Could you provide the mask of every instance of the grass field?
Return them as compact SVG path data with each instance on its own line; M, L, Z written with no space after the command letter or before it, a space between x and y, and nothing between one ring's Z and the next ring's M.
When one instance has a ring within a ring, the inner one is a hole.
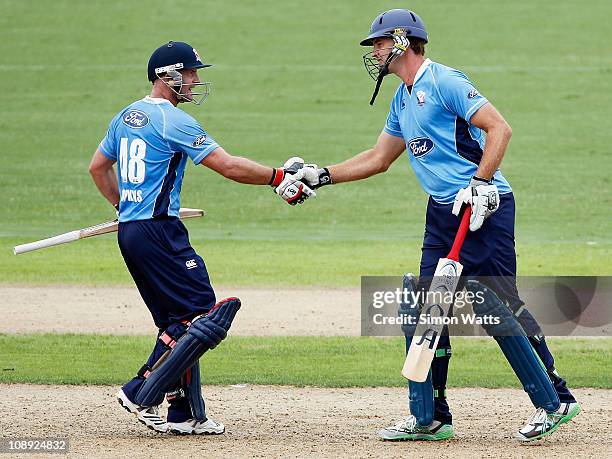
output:
M400 376L403 352L403 339L352 338L334 337L233 337L202 358L202 376L204 384L273 384L330 387L383 387L404 386L407 381ZM0 335L0 383L77 384L121 385L132 377L146 359L152 344L152 338L140 337L85 335ZM454 342L453 356L450 362L449 385L453 387L520 387L518 381L493 340L457 338ZM610 377L612 366L607 356L612 345L612 339L574 339L570 340L550 339L550 347L557 357L556 366L572 387L612 388Z
M359 44L378 12L403 5L392 1L254 1L198 2L191 0L163 2L0 0L0 71L11 81L0 93L0 148L4 158L0 183L0 284L132 284L112 235L16 257L12 255L12 246L115 218L114 212L97 192L86 168L112 117L125 106L149 93L145 67L152 50L170 39L190 42L213 67L200 75L214 84L213 94L203 107L184 106L227 151L276 167L295 154L322 165L337 163L371 146L384 125L390 99L399 81L388 78L374 107L367 105L374 85L363 68ZM612 57L608 22L612 9L609 0L593 0L581 5L569 1L519 0L514 2L414 0L409 5L426 21L430 38L426 56L464 71L505 116L515 132L501 170L512 185L517 199L517 254L520 275L612 275L612 190L609 122L612 118ZM317 198L296 209L287 206L267 187L249 187L228 181L205 168L187 167L181 204L206 209L207 217L188 222L192 243L205 260L215 286L358 286L363 275L395 275L418 270L426 200L404 156L385 174L365 181L321 189ZM402 339L307 337L234 337L203 358L203 384L282 384L326 387L405 386L399 373L403 354ZM92 335L0 335L0 383L119 384L131 377L147 357L154 338ZM519 387L493 340L455 339L449 383L452 387ZM557 365L572 387L612 388L610 354L612 339L574 340L550 339Z
M12 245L104 221L114 216L87 175L87 165L111 118L124 106L149 92L144 69L152 49L169 39L191 42L214 67L202 74L214 84L213 96L201 107L184 107L229 151L275 166L296 153L322 165L337 162L370 146L382 128L396 81L386 81L374 109L367 105L373 85L360 62L364 50L357 45L378 12L399 5L395 2L309 2L285 1L202 2L180 1L172 9L159 2L2 1L0 20L0 71L18 80L0 93L0 145L4 159L0 189L0 283L130 283L112 236L15 258L11 252ZM584 7L568 1L477 2L410 2L427 23L430 36L428 57L463 70L509 120L515 133L502 168L517 196L517 244L520 274L612 274L612 247L610 134L603 121L611 119L612 68L607 21L611 8L608 0L592 0ZM360 275L395 275L418 267L426 198L418 186L405 158L400 158L387 174L366 181L321 190L316 200L296 209L288 207L267 188L234 184L202 168L188 168L182 200L184 206L205 208L209 216L189 224L194 246L204 255L214 282L228 285L293 285L305 285L358 286ZM569 34L576 29L589 33Z

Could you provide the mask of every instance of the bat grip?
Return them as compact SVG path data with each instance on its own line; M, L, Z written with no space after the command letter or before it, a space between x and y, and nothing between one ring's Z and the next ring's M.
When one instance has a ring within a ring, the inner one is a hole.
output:
M471 207L467 206L462 216L461 222L456 235L451 249L447 257L447 258L457 262L459 262L459 254L467 234L469 227L470 220L471 214Z

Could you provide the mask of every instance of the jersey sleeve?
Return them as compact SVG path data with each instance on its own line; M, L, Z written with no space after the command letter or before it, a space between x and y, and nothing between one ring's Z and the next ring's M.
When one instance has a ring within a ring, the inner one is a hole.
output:
M391 102L390 106L390 110L385 124L384 131L391 135L398 137L403 137L401 129L399 122L398 114L399 110L399 106L401 102L401 92L402 86L401 84Z
M115 126L117 119L117 115L110 123L108 128L107 133L100 143L98 149L109 159L113 161L117 161L117 154L115 132Z
M204 158L214 150L220 146L212 137L208 135L196 120L184 113L185 116L178 117L170 125L166 126L166 139L173 150L186 153L197 166Z
M477 110L489 101L478 92L474 85L469 80L466 75L459 71L453 69L442 76L438 81L440 92L443 99L450 110L463 119L469 122L472 116Z

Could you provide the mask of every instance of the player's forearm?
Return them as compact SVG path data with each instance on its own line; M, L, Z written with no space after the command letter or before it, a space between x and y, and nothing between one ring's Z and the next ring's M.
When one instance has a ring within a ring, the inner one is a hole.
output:
M490 180L502 162L503 158L511 137L512 131L509 125L505 123L501 123L493 127L489 128L481 161L475 175L480 178Z
M369 149L341 163L334 165L328 167L333 183L338 183L354 181L364 179L369 177L386 171L391 163L386 161L377 155L375 149Z
M227 163L221 172L223 176L238 183L260 185L265 185L269 184L274 170L272 167L268 167L243 157L233 156Z
M100 192L113 206L119 203L120 198L118 188L117 176L112 166L110 169L104 170L90 170L90 173L96 186Z

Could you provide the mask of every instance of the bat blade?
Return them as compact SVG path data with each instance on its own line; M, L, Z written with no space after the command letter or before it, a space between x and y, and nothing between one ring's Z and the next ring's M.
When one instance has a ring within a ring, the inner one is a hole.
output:
M422 309L419 319L402 371L403 377L416 382L424 382L427 378L444 325L444 320L447 316L452 305L455 292L463 267L459 262L448 258L443 258L439 261Z
M14 247L13 252L16 255L40 249L71 242L90 237L118 231L118 220L113 220L84 228L64 233L59 235L25 244L19 245ZM183 219L199 217L206 215L204 211L200 209L184 208L179 208L179 218Z

